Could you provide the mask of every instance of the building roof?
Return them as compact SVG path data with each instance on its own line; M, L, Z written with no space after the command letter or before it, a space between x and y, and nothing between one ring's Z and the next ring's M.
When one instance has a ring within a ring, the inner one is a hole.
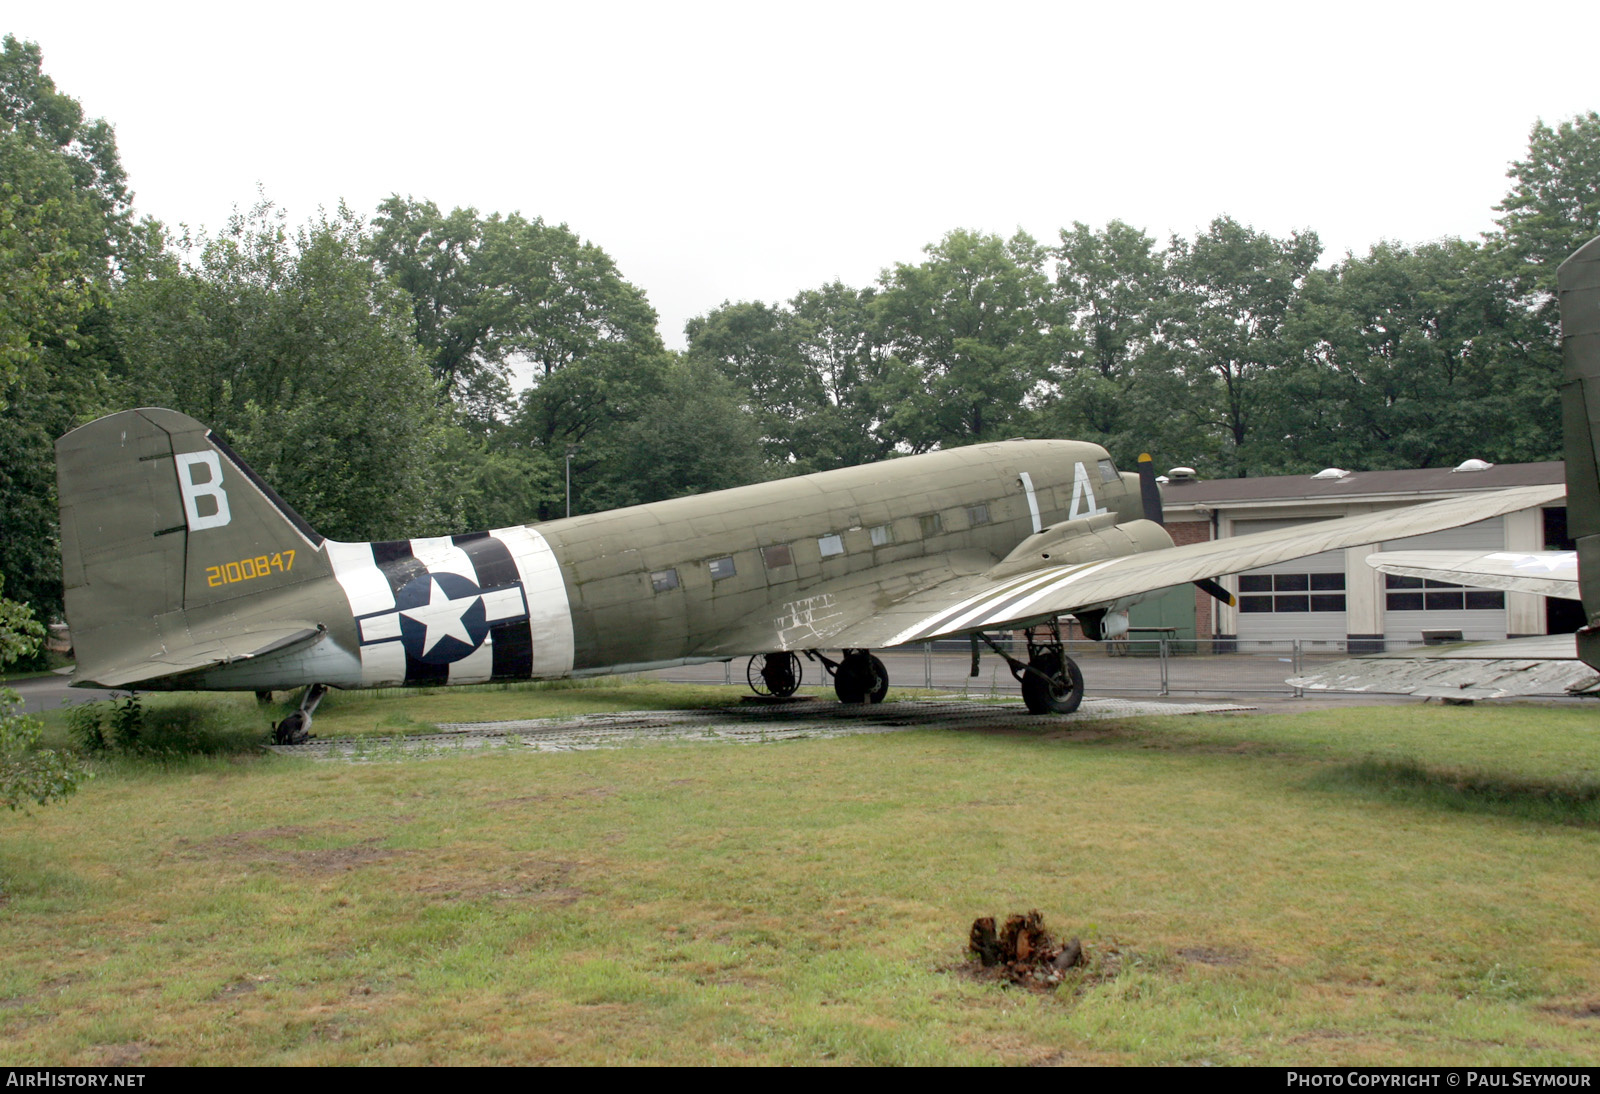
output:
M1565 468L1563 460L1536 463L1498 464L1479 471L1456 471L1448 467L1422 469L1352 472L1341 478L1319 479L1304 475L1166 483L1162 488L1163 509L1210 508L1263 503L1337 501L1359 498L1366 501L1431 495L1442 496L1523 486L1564 482Z

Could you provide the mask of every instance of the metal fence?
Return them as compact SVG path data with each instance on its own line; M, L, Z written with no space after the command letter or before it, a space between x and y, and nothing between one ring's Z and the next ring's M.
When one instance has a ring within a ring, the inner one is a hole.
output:
M1305 692L1286 681L1350 655L1421 647L1422 641L1347 641L1136 638L1101 642L1078 640L1065 643L1068 654L1078 663L1090 694L1214 695L1272 695L1302 698ZM966 639L920 643L876 652L888 669L892 686L984 695L1016 694L1020 690L1004 660L985 645L980 651L978 676L971 676L971 645ZM654 674L669 680L745 685L746 658L729 662L664 670ZM994 636L997 644L1015 657L1026 660L1026 644L1020 635ZM802 659L805 685L827 685L829 681L820 664ZM1319 696L1337 697L1339 692L1317 692Z

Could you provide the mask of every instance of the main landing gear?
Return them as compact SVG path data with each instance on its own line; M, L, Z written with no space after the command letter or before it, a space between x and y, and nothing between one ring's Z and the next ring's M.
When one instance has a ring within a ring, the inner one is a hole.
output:
M887 694L889 683L887 671L882 661L864 649L846 649L840 662L831 662L819 653L817 657L833 676L836 694L841 702L854 704L864 702L881 703Z
M884 663L865 649L845 649L840 660L835 661L814 650L805 651L806 658L819 662L833 679L836 693L841 702L854 704L863 702L880 703L885 698L890 683ZM798 655L785 652L753 656L747 664L747 683L757 695L783 698L792 695L799 687L802 677L802 668Z
M1083 698L1084 686L1081 670L1065 652L1057 621L1050 620L1048 639L1041 641L1036 639L1034 627L1024 630L1029 658L1026 664L1013 657L980 632L976 635L1006 661L1014 677L1018 680L1026 706L1034 714L1070 714L1077 710Z
M311 738L310 730L314 711L328 690L326 685L317 684L308 686L302 695L299 708L273 727L273 743L279 745L296 745L304 743Z

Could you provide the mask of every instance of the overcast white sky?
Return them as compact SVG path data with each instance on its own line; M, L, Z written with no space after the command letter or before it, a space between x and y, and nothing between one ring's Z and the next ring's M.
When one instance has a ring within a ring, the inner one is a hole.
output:
M39 42L56 85L114 125L140 213L215 229L260 186L298 222L342 199L366 215L391 192L561 222L606 249L659 310L667 344L681 347L683 322L728 300L781 300L835 278L860 287L957 226L1052 241L1061 225L1121 218L1158 236L1193 233L1222 212L1275 234L1315 228L1330 260L1384 238L1410 242L1486 231L1535 118L1554 123L1600 107L1600 3L1416 4L803 3L406 3L31 3L0 18L0 30Z

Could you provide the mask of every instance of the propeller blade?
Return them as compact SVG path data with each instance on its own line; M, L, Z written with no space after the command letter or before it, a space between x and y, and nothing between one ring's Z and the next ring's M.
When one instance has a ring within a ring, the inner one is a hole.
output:
M1235 596L1213 579L1200 579L1192 582L1199 588L1221 602L1231 607L1236 606Z
M1153 459L1149 453L1141 453L1138 459L1138 469L1144 518L1159 524L1164 524L1161 498L1154 470Z
M1162 502L1154 470L1153 459L1149 453L1141 453L1138 459L1138 469L1144 518L1164 526ZM1213 579L1200 579L1193 582L1198 588L1230 607L1236 606L1235 596Z

